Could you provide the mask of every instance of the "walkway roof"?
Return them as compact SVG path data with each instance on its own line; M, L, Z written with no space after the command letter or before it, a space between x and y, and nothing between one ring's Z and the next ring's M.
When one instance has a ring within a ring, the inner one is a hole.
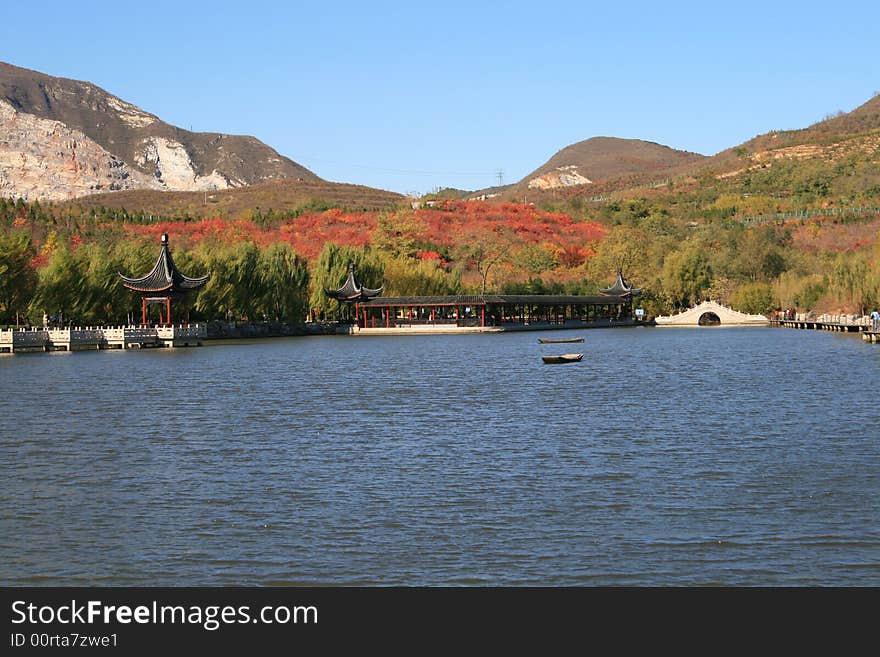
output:
M365 306L465 306L472 305L477 306L494 304L499 305L524 305L545 306L568 305L601 305L629 303L630 299L626 296L619 297L607 296L555 295L439 295L437 296L376 297L361 303Z

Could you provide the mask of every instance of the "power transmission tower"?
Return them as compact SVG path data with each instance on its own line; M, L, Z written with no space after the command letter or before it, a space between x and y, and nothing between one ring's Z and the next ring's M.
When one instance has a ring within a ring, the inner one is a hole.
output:
M498 178L499 186L503 186L503 170L499 169L496 174L497 178Z

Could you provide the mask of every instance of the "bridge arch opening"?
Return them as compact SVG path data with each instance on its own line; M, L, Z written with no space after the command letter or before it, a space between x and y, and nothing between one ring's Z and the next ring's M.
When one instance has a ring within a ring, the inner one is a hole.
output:
M699 316L698 325L703 326L717 326L721 324L721 319L716 313L712 312L706 312Z

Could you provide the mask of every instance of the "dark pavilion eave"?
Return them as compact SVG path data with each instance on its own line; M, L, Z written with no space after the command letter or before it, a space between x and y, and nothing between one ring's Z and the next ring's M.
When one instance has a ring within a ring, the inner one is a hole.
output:
M343 286L335 290L324 289L326 296L344 302L350 303L367 301L376 297L380 294L383 288L373 289L363 287L357 280L355 276L353 264L350 263L347 278Z
M599 291L599 294L605 296L612 296L625 298L629 298L641 295L641 289L631 287L626 283L621 270L618 270L617 275L617 279L611 287Z
M147 275L138 278L128 277L120 273L119 274L125 288L144 294L151 293L157 294L162 293L183 294L200 288L210 279L210 274L201 277L193 278L187 277L178 270L171 256L167 242L167 236L163 235L161 251L154 267Z
M146 286L139 286L135 283L131 282L123 277L123 284L125 288L138 292L147 293L159 293L172 291L174 285L169 285L164 288L158 288Z

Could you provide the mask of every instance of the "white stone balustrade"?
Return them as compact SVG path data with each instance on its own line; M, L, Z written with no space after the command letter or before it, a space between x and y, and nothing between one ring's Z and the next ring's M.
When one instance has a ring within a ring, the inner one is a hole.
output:
M151 327L145 326L75 327L35 329L0 330L0 352L11 353L18 351L42 351L117 348L148 347L159 346L172 347L201 345L201 340L207 338L207 326L202 324Z

